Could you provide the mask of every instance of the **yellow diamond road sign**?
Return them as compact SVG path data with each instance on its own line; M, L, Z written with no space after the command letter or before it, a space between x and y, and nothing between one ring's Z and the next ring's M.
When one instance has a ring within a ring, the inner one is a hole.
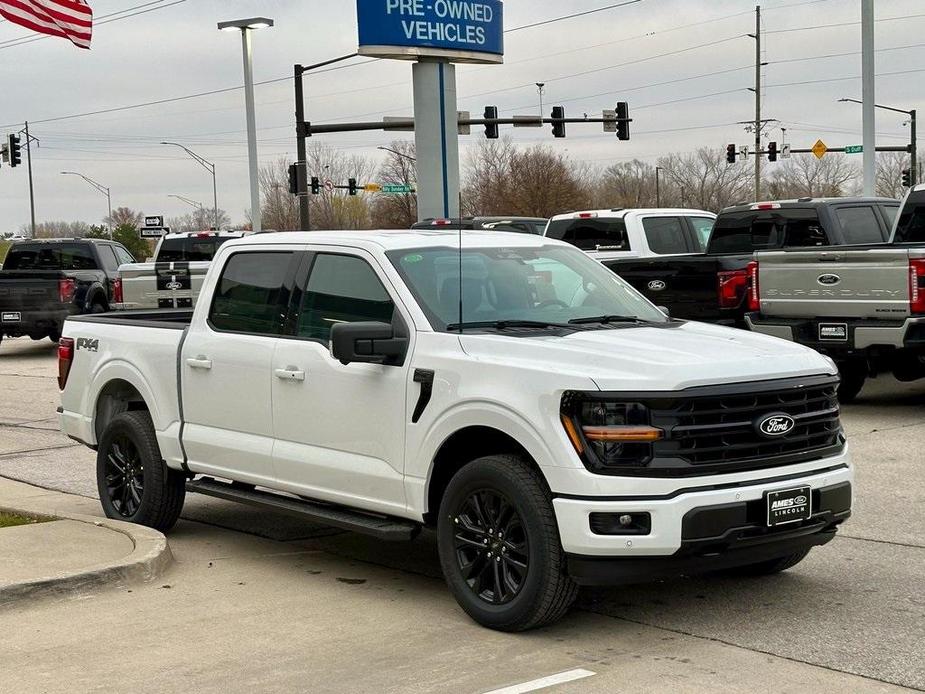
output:
M828 150L827 146L821 140L817 140L813 146L811 151L818 159L822 159Z
M364 192L381 192L382 189L380 184L374 183L369 183L364 186Z

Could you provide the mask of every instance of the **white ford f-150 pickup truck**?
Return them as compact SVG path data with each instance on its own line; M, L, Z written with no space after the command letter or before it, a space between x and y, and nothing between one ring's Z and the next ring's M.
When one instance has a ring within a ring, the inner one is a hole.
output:
M62 430L97 451L97 479L103 508L108 516L168 530L178 518L187 492L196 492L264 507L386 539L409 540L423 527L433 527L447 583L462 608L482 625L513 632L551 622L567 611L580 584L613 584L715 570L770 574L794 566L813 547L828 542L850 513L852 473L835 393L838 381L834 363L811 349L763 335L669 318L613 273L572 246L541 237L487 231L454 237L441 231L262 234L224 244L214 259L195 309L69 317L58 351Z

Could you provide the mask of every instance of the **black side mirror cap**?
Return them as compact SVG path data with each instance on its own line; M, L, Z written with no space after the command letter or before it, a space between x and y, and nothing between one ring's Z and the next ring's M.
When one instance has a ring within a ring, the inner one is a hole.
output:
M350 323L338 323L332 326L330 338L332 356L345 365L353 362L392 365L402 365L408 349L408 337L395 336L395 330L391 324L380 322L352 322Z

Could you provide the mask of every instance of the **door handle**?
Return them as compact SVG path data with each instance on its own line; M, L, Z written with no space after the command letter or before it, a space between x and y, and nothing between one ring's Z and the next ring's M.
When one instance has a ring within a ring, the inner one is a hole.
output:
M298 381L300 382L305 381L306 376L305 371L293 368L281 369L276 369L275 372L276 377L282 380L291 381Z
M188 358L186 361L187 365L195 369L201 369L208 370L212 368L212 361L201 355L195 358Z

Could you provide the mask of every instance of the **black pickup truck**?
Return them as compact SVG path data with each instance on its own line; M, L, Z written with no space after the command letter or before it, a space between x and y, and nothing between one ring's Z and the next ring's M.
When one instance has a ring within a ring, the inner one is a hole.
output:
M745 327L745 315L749 308L748 288L749 284L748 268L755 251L787 248L841 246L856 244L886 243L900 203L893 198L815 198L737 205L722 210L717 218L705 253L667 258L617 259L602 261L605 265L631 284L654 303L667 308L673 317Z
M0 273L0 341L5 336L16 337L26 335L36 340L49 336L54 342L59 339L64 321L69 315L107 312L112 304L121 301L117 269L121 264L135 262L130 253L120 244L108 240L84 239L39 239L16 242L10 247Z

